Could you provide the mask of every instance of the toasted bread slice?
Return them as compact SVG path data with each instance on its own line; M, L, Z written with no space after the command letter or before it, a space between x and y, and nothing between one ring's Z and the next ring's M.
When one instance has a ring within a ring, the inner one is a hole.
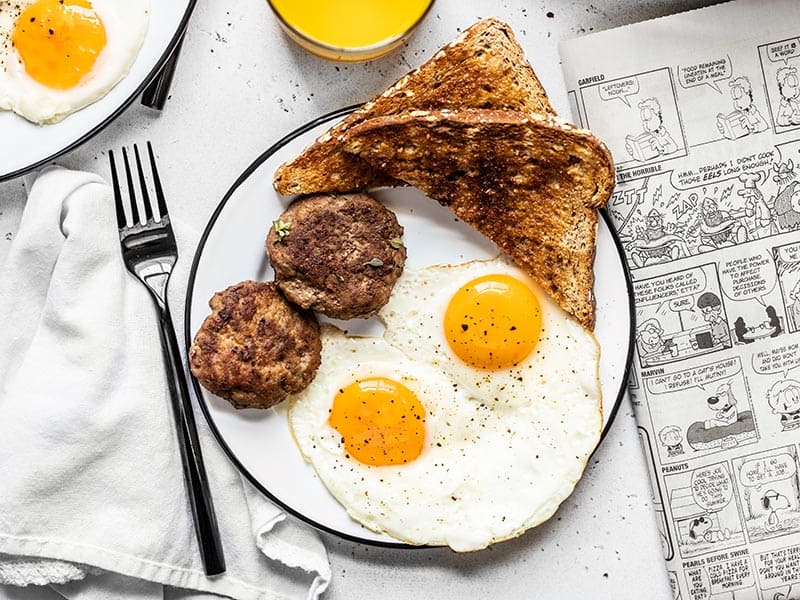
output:
M392 115L413 109L455 109L466 107L516 110L527 113L555 114L545 92L508 25L495 19L486 19L473 25L421 66L403 77L392 86L341 121L295 158L279 167L274 176L274 188L281 194L354 191L398 183L357 157L342 151L342 139L348 129L369 118Z
M422 190L493 241L513 259L567 311L589 330L594 328L593 268L598 208L605 204L614 187L614 169L611 156L605 145L590 133L552 118L507 111L465 109L458 111L414 111L401 115L371 119L351 128L346 137L345 150L357 154L380 170Z

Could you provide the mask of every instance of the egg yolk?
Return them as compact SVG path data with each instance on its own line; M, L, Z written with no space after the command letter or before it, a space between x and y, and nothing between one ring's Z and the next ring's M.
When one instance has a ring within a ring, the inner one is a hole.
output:
M341 434L347 453L363 464L378 466L394 465L408 463L418 457L422 450L425 434L425 409L413 392L399 382L384 377L374 377L359 380L339 390L335 396L328 423Z
M541 310L539 300L528 285L511 276L503 274L492 274L475 279L462 286L453 296L446 310L444 320L445 335L451 349L459 358L472 367L495 370L513 367L529 355L538 342L541 330Z
M106 44L106 32L103 24L88 0L38 0L27 7L18 18L13 33L12 41L23 62L27 74L37 82L50 88L62 90L74 88L93 67L98 56Z

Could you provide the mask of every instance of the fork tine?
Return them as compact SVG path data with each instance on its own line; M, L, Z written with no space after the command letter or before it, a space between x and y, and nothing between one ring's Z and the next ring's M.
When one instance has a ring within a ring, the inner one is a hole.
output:
M143 201L146 222L151 222L153 219L153 213L147 188L147 185L137 144L133 146L136 164Z
M148 140L147 144L152 174L154 182L157 201L159 210L160 218L166 217L168 213L164 195L159 176L151 143Z
M127 152L124 146L122 150L128 188L132 222L132 226L140 225L140 220L131 170Z
M109 149L109 158L111 170L113 193L114 191L115 209L118 227L121 230L127 227L127 222L121 196L121 193L117 171L113 152Z

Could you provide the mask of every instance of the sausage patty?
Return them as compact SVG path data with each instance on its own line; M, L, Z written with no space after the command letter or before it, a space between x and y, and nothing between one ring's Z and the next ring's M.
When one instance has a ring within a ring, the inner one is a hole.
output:
M236 408L268 408L280 402L289 394L303 390L312 381L321 359L321 345L319 325L314 315L291 304L283 297L275 283L244 281L215 294L209 302L212 312L204 321L195 337L189 353L191 370L203 386L213 393L228 400Z
M403 231L394 214L370 196L359 193L343 195L313 195L296 200L272 225L266 242L266 248L276 274L276 281L287 298L301 306L338 319L367 318L375 314L388 300L395 282L402 272L407 253L401 239Z

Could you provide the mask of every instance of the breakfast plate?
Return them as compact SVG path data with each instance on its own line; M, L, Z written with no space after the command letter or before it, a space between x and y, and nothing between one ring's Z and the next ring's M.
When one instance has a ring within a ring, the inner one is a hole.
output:
M271 184L277 166L300 153L305 147L355 107L349 107L317 119L292 132L268 149L236 180L211 217L194 258L187 291L185 329L187 348L210 310L207 303L214 293L246 279L270 280L274 277L263 247L270 225L290 203L290 198L279 196ZM292 438L286 416L286 402L270 410L248 409L236 410L226 401L206 391L192 378L193 385L206 419L222 447L240 470L261 492L289 512L320 529L353 541L395 547L410 547L385 534L374 533L353 521L320 481L310 464L305 463ZM600 381L603 397L603 435L609 429L624 392L632 349L633 319L631 286L619 242L605 214L600 214L595 265L596 325L595 334L601 346ZM493 243L412 187L375 190L372 194L394 212L404 229L403 240L409 252L406 264L409 268L493 258L500 252ZM350 334L380 336L384 328L378 319L347 321L345 326Z
M14 143L0 143L0 181L13 178L54 159L83 143L110 123L139 95L150 80L156 75L178 41L185 28L196 0L175 0L170 2L151 1L150 6L150 17L146 35L140 50L127 75L103 97L57 123L42 126L32 123L9 111L0 111L0 140Z

